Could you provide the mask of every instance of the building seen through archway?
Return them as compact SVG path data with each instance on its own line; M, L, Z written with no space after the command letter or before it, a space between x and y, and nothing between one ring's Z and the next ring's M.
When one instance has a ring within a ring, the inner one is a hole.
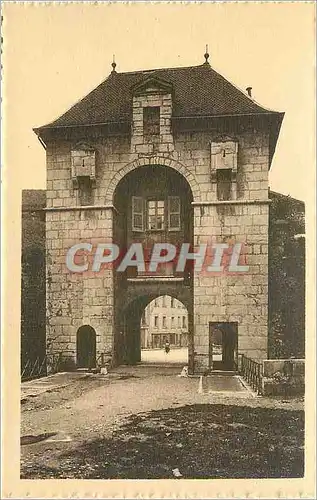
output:
M173 347L188 347L188 316L187 309L180 301L169 296L161 296L151 302L145 309L141 319L141 349L158 348L162 348L167 340Z
M152 300L149 305L145 308L141 318L140 332L141 352L141 361L188 363L188 313L186 307L178 300L168 295L164 295ZM167 343L168 343L171 355L167 356L163 354Z

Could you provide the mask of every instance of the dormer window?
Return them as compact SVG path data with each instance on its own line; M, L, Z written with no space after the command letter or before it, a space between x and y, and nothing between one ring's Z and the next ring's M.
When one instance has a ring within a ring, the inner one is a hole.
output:
M144 107L143 110L143 133L144 137L160 136L160 107Z

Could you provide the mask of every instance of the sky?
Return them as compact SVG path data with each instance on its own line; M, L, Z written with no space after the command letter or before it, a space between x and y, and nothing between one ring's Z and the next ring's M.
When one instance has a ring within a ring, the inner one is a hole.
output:
M308 201L310 188L314 180L314 4L300 3L275 3L146 4L142 3L126 4L6 4L4 10L4 52L3 65L4 97L3 109L5 133L5 163L18 189L45 188L45 153L32 129L49 122L65 112L70 106L83 97L110 74L113 53L116 59L118 72L155 68L197 65L204 62L205 44L209 45L210 65L242 90L251 85L254 99L264 107L286 112L270 174L271 189Z

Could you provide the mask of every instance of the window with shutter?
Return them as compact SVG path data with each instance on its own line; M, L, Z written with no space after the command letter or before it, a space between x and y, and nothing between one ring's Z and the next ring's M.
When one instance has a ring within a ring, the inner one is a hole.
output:
M166 229L170 231L179 231L181 228L181 211L180 198L175 196L168 197L167 204L165 199L150 199L144 202L143 198L134 196L132 199L132 230L140 232L147 231L162 231Z
M132 230L135 231L142 232L144 229L144 209L143 198L139 197L132 197Z
M171 231L176 231L180 230L181 223L180 220L180 198L178 197L172 196L174 197L168 197L168 229Z

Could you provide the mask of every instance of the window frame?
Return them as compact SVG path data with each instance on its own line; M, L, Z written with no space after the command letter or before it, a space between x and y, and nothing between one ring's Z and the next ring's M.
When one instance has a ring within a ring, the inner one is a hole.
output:
M165 231L166 227L166 199L164 198L158 198L150 197L146 199L145 217L146 221L146 230L144 231L155 232L161 232ZM149 217L149 208L153 208L148 206L150 202L154 202L155 204L155 214L154 216L157 224L158 210L159 209L158 204L159 202L163 202L163 221L162 228L158 228L156 227L153 229L149 227L150 220Z

